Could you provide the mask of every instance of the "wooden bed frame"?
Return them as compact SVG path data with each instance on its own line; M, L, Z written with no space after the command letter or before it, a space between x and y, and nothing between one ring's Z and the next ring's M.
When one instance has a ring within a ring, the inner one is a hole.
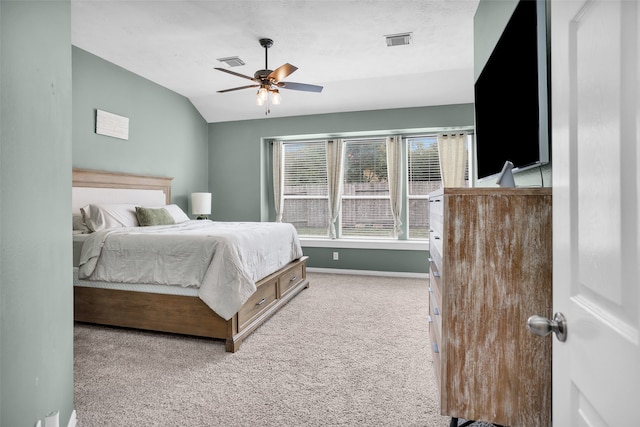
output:
M297 294L310 285L306 277L306 262L308 257L303 256L257 282L257 290L231 319L225 320L214 312L198 297L171 295L74 286L74 321L190 335L226 340L226 351L233 352L238 350L243 340ZM170 203L171 182L173 178L137 175L73 168L73 187L110 188L121 188L162 190L166 196L166 204Z

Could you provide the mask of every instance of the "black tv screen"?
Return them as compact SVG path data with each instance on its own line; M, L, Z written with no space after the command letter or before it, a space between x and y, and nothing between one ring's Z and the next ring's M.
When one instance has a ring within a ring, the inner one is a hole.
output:
M477 156L477 178L482 179L500 173L506 161L512 161L515 172L549 162L548 93L548 77L546 45L546 26L544 1L521 0L516 7L498 42L475 83L475 124Z

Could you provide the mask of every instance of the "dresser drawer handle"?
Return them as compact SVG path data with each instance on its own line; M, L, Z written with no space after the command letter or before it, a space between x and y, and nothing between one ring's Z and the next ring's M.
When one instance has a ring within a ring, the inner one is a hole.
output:
M258 302L257 301L256 306L259 306L265 303L267 301L265 300L267 299L263 298Z
M436 240L440 240L440 236L434 236L435 241Z
M295 275L291 277L289 282L293 282L293 281L297 280L297 276Z

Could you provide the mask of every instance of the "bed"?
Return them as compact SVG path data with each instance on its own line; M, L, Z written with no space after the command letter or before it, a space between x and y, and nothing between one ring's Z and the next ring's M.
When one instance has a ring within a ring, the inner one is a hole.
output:
M185 219L179 223L171 209L171 178L109 172L74 168L73 172L72 207L74 218L74 321L181 334L225 340L226 352L238 351L243 340L301 291L310 285L306 277L306 257L296 247L300 241L293 242L290 237L273 237L270 233L286 231L286 227L272 223L223 223ZM189 248L190 256L166 273L185 282L167 286L155 280L143 280L126 272L125 264L120 270L108 272L107 265L135 258L115 258L106 264L107 254L154 246L149 241L170 243L171 248ZM128 204L151 207L148 212L159 210L173 214L177 224L146 227L97 229L89 234L75 225L82 211L107 204L115 206ZM200 254L207 246L213 232L211 226L216 230L215 250L208 254ZM199 286L194 285L190 270L200 270L206 277ZM281 246L273 247L259 244L262 240L282 241ZM236 242L256 242L255 247L236 248ZM207 264L203 266L193 263L198 256ZM260 262L246 262L254 255ZM213 275L215 258L220 260ZM231 261L222 257L223 253L231 256ZM235 267L228 271L224 269L230 265ZM189 268L178 270L183 264ZM180 209L177 215L186 215Z

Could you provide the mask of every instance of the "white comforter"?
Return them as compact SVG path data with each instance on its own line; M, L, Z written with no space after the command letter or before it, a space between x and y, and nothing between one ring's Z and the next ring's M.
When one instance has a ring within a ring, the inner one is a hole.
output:
M193 220L179 224L163 226L115 228L92 233L83 244L78 270L79 278L100 281L130 283L147 283L196 287L200 297L209 307L226 320L233 316L256 289L255 282L281 268L293 260L302 256L302 249L295 229L291 224L263 222L217 222L206 220Z

